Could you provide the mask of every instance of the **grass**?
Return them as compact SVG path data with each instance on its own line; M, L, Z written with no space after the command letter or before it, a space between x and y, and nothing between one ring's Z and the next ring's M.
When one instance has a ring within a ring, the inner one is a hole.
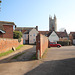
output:
M36 53L31 57L31 60L37 60ZM46 49L41 58L44 58L47 52L47 49Z
M21 49L20 48L24 46L25 45L20 45L15 49L17 50Z
M36 52L31 58L31 60L36 60L37 59L36 56Z
M20 53L22 54L19 54L13 57L12 59L16 59L23 54L25 53Z
M0 57L5 56L15 51L11 50L9 50L9 51L2 53L0 53Z
M0 53L0 57L5 56L12 53L13 52L15 52L13 50L9 50L9 51L2 53ZM20 45L15 49L18 50L22 47L24 46L22 45Z

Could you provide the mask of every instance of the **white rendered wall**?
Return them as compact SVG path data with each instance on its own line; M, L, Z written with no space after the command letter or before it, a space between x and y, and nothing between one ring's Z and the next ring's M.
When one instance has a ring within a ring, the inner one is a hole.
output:
M49 41L51 42L55 42L59 41L59 38L55 32L53 31L49 37Z
M35 29L32 29L29 33L29 44L34 44L36 41L36 37L38 33L39 32ZM35 35L35 36L34 37L34 35Z

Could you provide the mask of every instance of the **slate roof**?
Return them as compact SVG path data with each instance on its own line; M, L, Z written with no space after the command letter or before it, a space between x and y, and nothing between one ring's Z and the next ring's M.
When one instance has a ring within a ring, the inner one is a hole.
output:
M49 33L47 34L48 38L50 36L52 32L50 30Z

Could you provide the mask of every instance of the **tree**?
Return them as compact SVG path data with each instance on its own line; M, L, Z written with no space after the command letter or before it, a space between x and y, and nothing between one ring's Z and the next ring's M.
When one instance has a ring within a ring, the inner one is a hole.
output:
M3 2L0 0L0 4L1 3Z
M13 34L13 38L16 39L20 39L22 37L22 33L19 31L14 31Z

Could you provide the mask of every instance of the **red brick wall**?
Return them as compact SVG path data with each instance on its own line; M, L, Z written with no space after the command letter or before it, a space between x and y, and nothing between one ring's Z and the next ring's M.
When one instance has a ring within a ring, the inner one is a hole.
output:
M38 56L38 49L39 51L39 57L41 58L43 54L48 47L48 38L45 36L41 34L38 34L36 38L36 56Z
M3 26L5 33L3 34L3 38L8 38L12 39L13 37L13 25L3 25Z
M11 50L13 48L11 47L16 47L20 45L21 44L23 44L23 40L22 38L20 43L19 44L18 39L1 39L0 37L0 53L5 52L8 50Z
M67 41L69 39L65 38L59 38L59 41Z

